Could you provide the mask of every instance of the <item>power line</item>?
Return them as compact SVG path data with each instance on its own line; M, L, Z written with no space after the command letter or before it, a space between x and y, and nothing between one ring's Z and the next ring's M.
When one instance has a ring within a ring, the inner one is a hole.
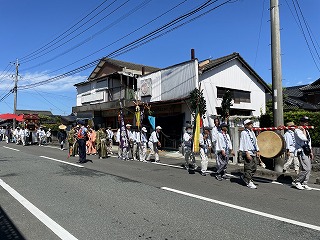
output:
M300 7L300 5L298 1L296 1L301 15L302 17L307 31L310 39L312 43L314 49L318 57L318 61L320 58L320 57L316 47L314 43L313 38L310 32L308 24L306 18L305 18L303 13Z
M43 51L44 47L45 48L52 43L53 43L61 37L67 33L79 24L95 11L100 7L106 2L109 0L105 0L84 17L75 24L68 29L57 37L52 40L48 43L38 49L27 55L19 59L23 60L27 58L29 58L34 55L38 53L39 52ZM102 12L99 12L96 16L100 14ZM61 41L60 39L59 41Z
M189 0L183 0L183 1L173 7L165 12L159 15L145 24L138 28L132 31L124 36L105 46L86 56L76 61L62 67L58 69L47 73L39 76L30 79L34 79L42 77L47 75L45 74L51 74L55 72L59 71L66 68L91 56L103 50L108 47L109 47L131 35L136 32L148 25L165 15L172 11L183 4Z
M139 10L140 8L145 7L148 3L152 1L153 0L143 0L145 1L141 3L133 9L128 12L117 19L101 30L92 35L78 44L59 54L41 63L23 70L26 70L24 71L37 67L41 66L58 58L72 51L86 43L92 40L96 37L104 32L114 26L128 17L132 14ZM120 6L120 7L116 9L112 12L109 14L111 14L123 6ZM46 54L49 53L48 51Z
M189 23L202 16L232 1L230 0L226 1L223 3L199 15L188 21L177 26L172 29L165 32L161 34L163 31L185 19L208 7L212 4L218 1L218 0L213 1L209 0L196 9L173 20L159 28L144 36L112 52L106 57L111 57L118 56L126 52L136 48L147 43L172 31L184 25ZM27 89L50 83L75 74L97 65L104 57L103 58L93 61L85 65L70 71L64 74L59 75L40 82L27 85L18 87L21 89ZM156 34L160 34L157 36L153 36ZM144 43L141 41L145 41Z
M84 30L80 32L80 33L69 39L57 46L52 49L45 52L44 51L55 45L61 41L66 38L79 29L87 23L97 16L97 15L91 18L83 24L61 39L48 47L47 47L40 52L35 55L39 55L32 58L32 56L28 58L23 60L22 63L26 63L32 61L49 53L59 48L67 43L71 41L82 34L90 29L106 18L112 14L110 12L109 14L108 14L93 24L88 27ZM118 0L115 0L105 8L98 13L98 14L103 11L109 7ZM126 2L121 5L118 9L123 6L128 2L132 0L127 0ZM43 54L39 54L42 52L44 52Z
M258 41L255 55L254 66L255 68L258 52L258 51L260 43L261 33L262 27L262 23L264 12L264 10L265 0L264 0L262 4L262 10L260 24L258 37Z
M319 68L314 56L313 52L312 51L308 41L304 30L298 13L296 5L294 0L292 0L297 17L299 24L301 30L305 41L307 45L308 49L310 53L314 63L319 72L320 72L320 68Z

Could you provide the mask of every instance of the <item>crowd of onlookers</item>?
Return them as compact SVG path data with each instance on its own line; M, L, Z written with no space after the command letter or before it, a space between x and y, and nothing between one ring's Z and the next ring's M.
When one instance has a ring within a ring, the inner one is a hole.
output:
M9 125L5 127L0 127L0 141L6 141L6 143L10 143L21 144L24 146L29 145L36 143L40 146L47 143L51 143L52 141L52 135L50 127L46 132L44 128L40 126L39 128L33 131L29 130L29 129L22 126L22 127L19 126L14 129Z

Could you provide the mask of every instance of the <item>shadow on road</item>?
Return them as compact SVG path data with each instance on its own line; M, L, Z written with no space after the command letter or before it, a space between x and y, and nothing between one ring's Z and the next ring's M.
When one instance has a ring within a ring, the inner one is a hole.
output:
M25 239L7 215L0 205L0 239L3 240L15 239L18 240L25 240Z

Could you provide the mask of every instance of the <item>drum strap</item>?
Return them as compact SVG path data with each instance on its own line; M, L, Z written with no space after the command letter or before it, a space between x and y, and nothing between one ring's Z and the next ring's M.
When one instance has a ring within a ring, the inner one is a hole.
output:
M256 144L253 138L248 129L246 129L246 130L248 134L252 144L253 144L254 150L256 153L257 149Z
M294 132L293 131L290 131L290 134L292 138L293 144L294 147L296 142L295 141Z
M230 154L229 153L228 141L225 133L222 133L222 135L223 135L226 147L225 148L226 154Z

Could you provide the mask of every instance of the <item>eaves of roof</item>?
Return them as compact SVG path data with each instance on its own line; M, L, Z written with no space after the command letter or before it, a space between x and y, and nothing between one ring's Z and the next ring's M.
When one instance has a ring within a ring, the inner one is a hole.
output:
M285 102L285 106L295 106L297 108L307 110L319 110L319 106L318 105L314 105L309 103L296 98L288 97L287 97L284 102Z
M160 69L155 67L145 65L128 62L123 61L110 58L104 58L100 60L100 61L97 65L88 78L89 79L94 79L101 69L107 63L108 63L114 66L118 67L122 69L125 68L129 70L132 70L142 72L142 69L144 66L145 72L149 73Z
M316 90L320 90L320 84L314 85L310 85L312 84L308 85L304 87L303 87L299 90L304 91L309 91L312 90L310 91Z

